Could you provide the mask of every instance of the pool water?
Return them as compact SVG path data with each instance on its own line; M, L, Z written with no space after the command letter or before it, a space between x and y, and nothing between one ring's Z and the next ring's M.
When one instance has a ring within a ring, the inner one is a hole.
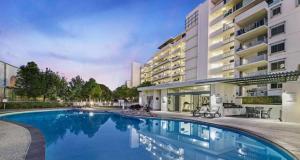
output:
M46 143L46 160L129 160L201 160L205 159L210 160L216 160L229 159L238 160L240 159L283 160L293 159L287 153L275 146L254 138L254 137L240 133L199 123L193 123L171 120L139 118L131 118L112 113L98 112L89 112L77 110L65 110L63 111L53 111L25 113L5 116L0 118L1 119L13 121L30 125L39 129L45 137Z

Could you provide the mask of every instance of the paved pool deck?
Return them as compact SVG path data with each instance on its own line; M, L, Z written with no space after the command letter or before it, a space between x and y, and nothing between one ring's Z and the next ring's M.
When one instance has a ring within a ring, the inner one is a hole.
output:
M254 134L257 136L264 138L271 141L276 144L284 148L294 155L300 160L300 123L281 122L277 120L260 119L254 118L243 118L229 117L213 118L215 119L194 117L190 114L186 113L173 113L167 112L155 111L151 113L154 113L157 117L166 118L170 118L185 119L198 121L203 122L211 123L228 127L232 127L238 129Z
M1 121L0 122L0 160L24 160L26 157L27 152L31 143L31 136L29 131L25 128L21 126L12 123Z

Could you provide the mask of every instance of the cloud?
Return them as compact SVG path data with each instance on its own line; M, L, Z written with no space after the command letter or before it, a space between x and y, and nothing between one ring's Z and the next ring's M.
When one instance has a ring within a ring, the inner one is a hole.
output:
M32 60L38 62L42 68L49 67L60 72L65 74L67 77L74 76L78 74L83 76L86 79L93 77L97 79L99 83L103 83L109 85L109 87L114 88L123 83L127 79L129 78L129 64L142 50L141 45L133 45L135 40L132 36L135 30L134 26L124 21L120 21L117 23L111 20L103 21L99 22L96 15L94 16L85 17L63 21L58 25L60 29L67 33L62 36L50 36L34 28L26 27L26 31L23 30L19 31L18 30L8 31L0 35L0 58L20 65Z

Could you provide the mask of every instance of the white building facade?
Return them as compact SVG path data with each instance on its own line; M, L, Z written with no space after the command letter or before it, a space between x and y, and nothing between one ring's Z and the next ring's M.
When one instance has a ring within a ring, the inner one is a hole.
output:
M285 121L300 122L300 84L298 79L300 67L300 45L298 44L300 40L300 11L299 0L207 0L197 7L186 16L185 61L185 80L182 82L163 84L149 87L140 88L140 103L143 105L151 105L154 110L181 112L189 112L198 107L205 105L212 107L219 106L223 116L229 116L245 114L245 107L255 107L260 106L267 110L271 108L271 118Z

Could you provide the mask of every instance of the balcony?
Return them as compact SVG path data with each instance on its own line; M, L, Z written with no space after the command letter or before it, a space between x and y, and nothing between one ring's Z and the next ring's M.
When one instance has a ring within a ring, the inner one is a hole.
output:
M210 34L210 38L216 37L217 36L221 36L234 27L234 23L231 23L227 24L223 24L223 27L222 27L211 33Z
M173 72L172 77L183 76L183 74L179 72L178 73L174 73Z
M153 81L157 81L163 79L171 77L167 74L165 75L160 75L156 77L153 77Z
M170 69L169 67L163 67L165 68L161 68L154 70L156 71L153 71L152 75L155 75Z
M268 30L267 23L267 18L264 18L262 19L250 24L243 28L239 29L236 33L236 39L241 41L245 41L247 39L253 39L254 37L258 37L259 35L266 34Z
M183 56L175 56L171 58L171 61L174 62L178 60L183 59Z
M262 38L257 38L253 39L250 41L245 42L242 44L240 46L236 51L236 55L237 54L241 56L244 56L250 54L259 52L265 50L267 50L268 45L267 42L267 38L266 36Z
M229 57L233 56L234 55L234 51L232 50L233 51L224 52L223 54L215 55L217 56L210 57L210 62L214 62L224 60Z
M260 3L250 8L244 12L235 17L235 23L241 26L244 26L250 22L253 22L254 20L261 19L263 17L267 17L268 13L268 5L265 1L261 1Z
M231 8L226 11L224 11L224 15L223 13L224 18L229 19L227 18L232 18L254 7L258 4L264 1L265 0L242 0L242 1L238 3L233 7Z
M223 71L223 66L218 66L220 67L211 68L210 71L211 74L219 73Z
M222 70L225 71L231 70L234 69L234 63L230 63L230 64L223 65Z
M245 73L240 77L252 77L256 76L265 75L267 74L267 70L261 70L259 71L251 72L247 73Z
M224 52L222 55L223 59L230 57L234 55L234 50L229 50L231 51Z
M230 23L228 24L224 24L223 27L223 32L224 32L234 27L234 23Z
M222 14L221 15L210 21L210 26L212 26L221 21L224 17Z
M235 65L236 69L243 70L249 69L254 67L258 67L262 66L267 65L268 61L267 60L267 56L265 53L264 55L256 56L246 59L244 59L236 61Z
M154 69L160 66L169 62L171 62L167 59L166 59L162 60L163 61L156 63L158 64L153 65L153 69Z
M234 41L234 36L229 36L231 37L226 37L222 40L211 45L209 49L212 51L213 50L219 49L219 48L224 46Z
M174 70L178 68L183 67L183 65L177 64L174 65L170 68L173 70Z

